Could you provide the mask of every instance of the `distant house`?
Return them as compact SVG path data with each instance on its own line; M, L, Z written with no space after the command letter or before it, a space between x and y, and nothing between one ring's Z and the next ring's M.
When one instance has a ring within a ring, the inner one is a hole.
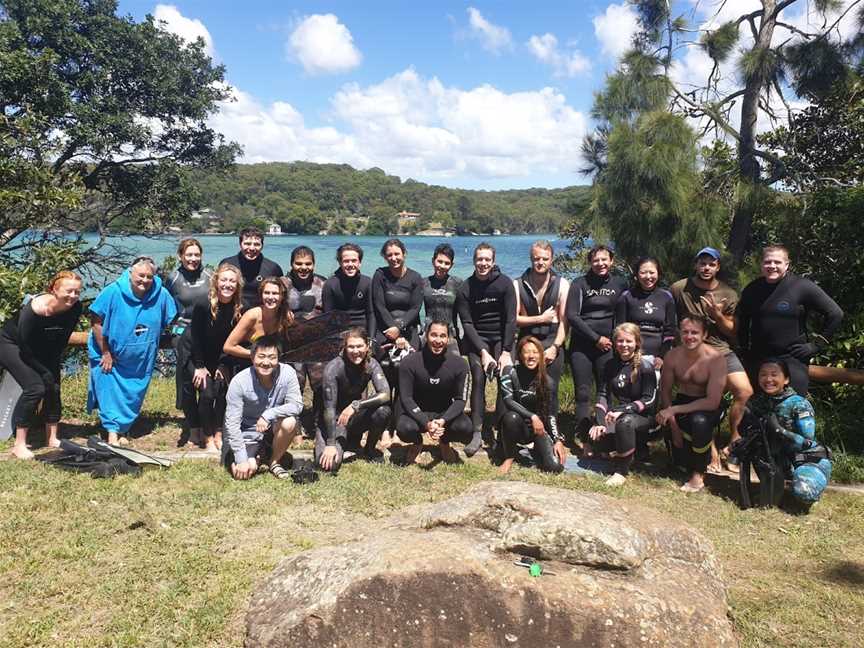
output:
M268 232L267 230L268 235L282 235L283 233L280 225L276 223L271 223L268 227Z
M409 212L404 210L396 214L397 218L401 221L410 222L415 222L420 215L419 213Z

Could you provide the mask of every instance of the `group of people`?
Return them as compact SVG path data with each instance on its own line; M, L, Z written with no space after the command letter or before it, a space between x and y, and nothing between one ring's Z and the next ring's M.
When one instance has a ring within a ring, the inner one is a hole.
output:
M719 279L721 253L707 246L695 254L693 275L662 289L660 262L647 256L636 263L632 285L614 272L614 250L600 244L588 252L588 272L571 283L552 268L554 251L549 241L537 241L530 247L530 265L520 277L511 280L497 268L494 247L484 241L474 249L472 274L462 281L451 274L456 254L446 242L434 249L431 275L425 278L407 265L407 249L400 239L389 239L380 250L386 264L369 277L362 273L363 248L350 242L337 249L338 269L329 279L315 273L315 252L303 245L292 250L289 273L263 255L264 234L250 227L239 233L239 254L222 260L212 272L204 267L202 243L190 237L178 245L178 269L160 278L153 259L140 257L90 305L88 408L97 409L109 442L123 444L140 411L161 341L167 331L177 358L177 403L186 418L180 442L221 450L223 462L236 479L246 479L265 469L280 479L289 476L291 439L301 430L315 441L315 467L337 473L347 451L372 462L384 460L377 443L387 429L406 446L399 461L412 464L423 447L424 436L438 447L442 461L458 462L457 441L470 458L486 444L505 473L515 461L532 462L544 471L562 472L569 448L581 441L583 454L608 456L614 469L610 483L623 483L634 461L647 459L651 437L665 435L674 461L690 473L681 489L691 493L703 489L705 471L725 460L744 427L774 414L787 433L782 451L798 499L816 501L831 475L827 453L801 451L817 447L812 409L806 399L808 361L839 327L843 312L816 284L789 271L789 252L781 246L766 247L762 256L762 276L738 294ZM41 401L50 445L56 445L60 406L60 356L81 314L81 278L71 272L60 272L44 294L33 297L0 330L0 363L24 389L15 411L15 456L30 458L26 435ZM305 320L330 311L344 311L350 324L341 353L329 362L280 362L287 330ZM559 427L559 384L566 359L575 389L575 425ZM723 392L729 392L730 445L717 449L713 441L724 412ZM486 384L495 379L498 385L494 416L487 416ZM807 333L806 321L812 311L825 317L819 334ZM307 382L313 395L311 407L304 407L303 392Z

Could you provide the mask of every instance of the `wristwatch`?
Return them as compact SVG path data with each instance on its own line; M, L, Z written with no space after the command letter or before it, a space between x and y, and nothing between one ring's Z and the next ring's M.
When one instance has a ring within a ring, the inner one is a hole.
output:
M351 404L352 408L357 412L359 411L361 401L359 400L353 400Z

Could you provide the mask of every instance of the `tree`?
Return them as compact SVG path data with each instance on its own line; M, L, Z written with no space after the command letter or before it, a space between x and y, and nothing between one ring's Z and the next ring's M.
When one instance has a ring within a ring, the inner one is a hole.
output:
M201 40L188 44L161 28L150 15L141 23L116 15L115 0L3 0L0 8L0 262L4 266L22 269L46 257L63 266L114 268L120 260L112 256L104 238L110 226L122 220L156 232L185 221L200 200L190 178L190 169L224 170L230 166L240 149L207 126L206 120L229 95L222 66L214 66ZM97 230L102 236L94 246L84 244L80 232ZM41 249L51 246L71 253L60 258Z

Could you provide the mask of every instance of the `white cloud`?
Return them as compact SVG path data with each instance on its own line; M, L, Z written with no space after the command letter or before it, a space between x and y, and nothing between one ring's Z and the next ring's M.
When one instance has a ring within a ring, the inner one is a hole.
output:
M540 61L552 67L556 76L573 77L590 69L590 61L577 50L563 51L559 48L557 39L552 33L547 33L541 36L532 35L527 43L530 53Z
M472 36L478 38L484 48L493 53L498 53L504 49L508 49L512 47L512 40L510 32L507 28L493 24L483 17L479 10L470 6L467 10L469 17L469 22Z
M355 47L351 33L345 25L339 22L338 17L332 14L315 14L303 18L291 34L285 49L303 65L306 72L313 75L346 72L360 65L362 58L360 51Z
M157 23L162 23L159 27L178 36L187 42L193 42L199 37L204 40L206 53L213 58L215 54L213 40L208 30L200 20L187 18L182 15L176 6L171 5L157 4L153 14Z
M605 13L594 18L593 22L595 35L601 46L602 53L613 58L617 61L624 53L632 47L632 40L634 35L638 30L638 19L635 10L627 4L611 4L606 9Z
M346 163L362 168L377 166L404 177L436 182L457 181L461 184L498 179L559 176L572 173L575 181L581 140L587 129L585 117L568 105L564 95L550 87L530 92L507 93L485 84L468 90L446 86L436 78L424 78L409 68L375 85L363 86L353 83L344 85L331 100L333 125L319 128L308 128L302 115L292 106L280 101L265 107L243 91L233 89L236 101L224 103L211 125L244 146L246 162L301 160Z

